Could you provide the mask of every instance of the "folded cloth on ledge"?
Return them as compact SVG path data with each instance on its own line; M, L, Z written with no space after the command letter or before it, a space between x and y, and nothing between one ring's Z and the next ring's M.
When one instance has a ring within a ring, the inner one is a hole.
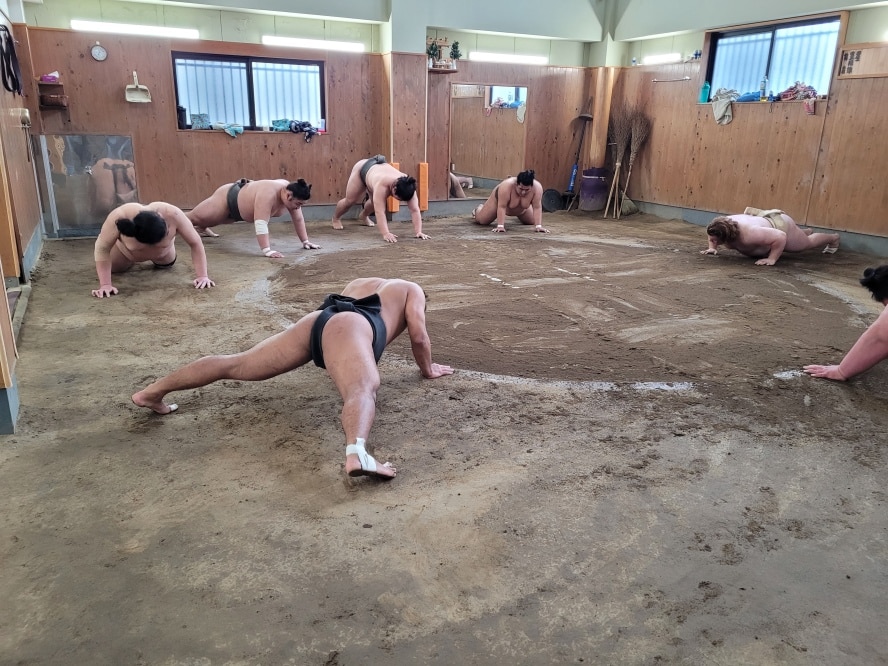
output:
M724 125L730 123L732 120L732 99L730 98L713 99L712 104L713 114L716 122L720 125Z
M219 122L211 124L213 129L219 129L224 131L232 137L236 137L244 132L243 126L239 124L229 123L217 123Z

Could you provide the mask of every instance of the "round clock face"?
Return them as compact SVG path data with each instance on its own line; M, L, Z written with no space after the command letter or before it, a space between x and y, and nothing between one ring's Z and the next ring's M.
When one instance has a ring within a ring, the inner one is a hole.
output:
M91 54L93 58L97 61L104 61L108 55L107 51L104 47L97 43L91 49Z

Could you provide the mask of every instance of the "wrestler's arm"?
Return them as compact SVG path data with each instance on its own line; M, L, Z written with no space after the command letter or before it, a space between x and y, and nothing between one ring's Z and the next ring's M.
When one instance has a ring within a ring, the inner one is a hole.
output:
M410 211L414 232L414 238L429 239L430 237L422 232L422 215L419 206L418 196L415 193L408 203L408 210Z
M447 375L453 374L453 369L449 366L432 363L430 339L425 325L425 312L426 302L425 295L420 287L416 285L412 285L407 297L405 307L405 314L408 334L410 338L412 353L423 377L429 379L436 378Z
M311 243L308 238L304 217L301 208L298 208L290 211L291 218L293 223L296 235L302 243L304 249L321 249L318 245Z
M534 194L531 205L533 213L533 218L536 232L543 233L549 233L548 229L544 228L542 225L542 207L541 203L542 195L542 185L534 184Z
M118 293L118 289L112 285L112 271L111 250L119 237L119 232L116 227L116 221L109 217L105 220L95 243L94 255L97 275L99 282L99 289L92 290L92 295L99 298L113 295Z
M374 211L376 218L376 223L384 240L391 243L397 242L397 236L389 231L386 213L386 201L388 189L377 185L374 189L372 198L373 200Z
M845 356L839 365L824 366L820 365L808 365L803 368L806 373L814 377L845 381L871 368L888 357L888 308L886 308L878 318L858 339Z
M506 215L507 204L509 200L508 185L502 182L501 185L497 187L496 194L496 202L497 206L496 213L496 224L493 230L495 232L505 232L504 222Z
M201 238L193 225L184 213L179 208L171 207L171 209L165 212L165 217L168 221L172 220L176 227L178 233L189 246L191 251L192 264L195 271L195 278L192 284L198 289L209 288L216 285L209 277L206 254Z
M718 251L719 243L718 239L710 236L708 239L708 246L706 250L699 251L701 254L708 255L717 255Z
M756 265L774 265L782 254L786 244L787 237L784 232L773 229L762 229L758 231L767 232L769 231L774 233L762 234L763 238L763 244L769 245L769 253L767 257L760 259L755 262Z
M279 193L277 188L267 196L257 195L254 204L254 211L253 220L256 227L256 238L260 249L264 255L270 258L281 258L284 256L279 252L275 251L270 248L270 236L268 232L268 224L270 221L274 204L278 201Z

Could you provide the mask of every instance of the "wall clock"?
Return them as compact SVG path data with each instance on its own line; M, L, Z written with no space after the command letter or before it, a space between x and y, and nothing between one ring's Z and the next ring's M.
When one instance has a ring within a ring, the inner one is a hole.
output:
M99 42L95 42L97 43L91 47L90 51L91 55L95 60L100 62L106 60L108 53L106 49Z

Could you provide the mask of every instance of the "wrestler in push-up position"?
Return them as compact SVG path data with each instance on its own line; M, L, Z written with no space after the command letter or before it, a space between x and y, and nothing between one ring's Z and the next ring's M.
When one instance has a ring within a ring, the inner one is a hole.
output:
M268 222L273 218L288 212L293 223L295 232L305 249L320 249L318 245L311 243L308 239L302 206L310 197L311 186L303 178L291 183L283 179L273 180L241 180L221 186L210 196L186 214L201 235L213 237L218 235L209 229L213 226L240 221L254 222L257 241L264 256L271 258L284 257L280 252L271 249Z
M341 422L346 438L346 472L351 476L371 474L390 479L396 475L396 469L388 463L380 464L364 449L375 415L377 391L380 383L377 363L385 347L406 329L410 338L413 355L423 377L430 379L452 374L452 367L432 363L430 342L425 323L426 294L418 284L400 279L362 278L350 282L340 295L330 294L318 310L304 316L288 328L242 353L203 357L156 381L132 396L133 403L163 415L177 410L177 405L163 403L163 397L170 392L200 387L224 379L255 381L267 379L295 369L312 360L327 371L343 398Z
M489 225L495 220L497 225L491 230L495 232L505 232L505 216L514 216L525 225L535 225L535 230L540 233L550 233L542 225L542 185L537 181L533 169L520 172L517 176L507 178L495 187L489 198L474 209L472 214L476 224Z
M708 246L701 254L717 255L717 251L720 244L750 257L757 258L756 265L774 265L783 252L798 252L823 247L823 253L835 253L839 247L840 237L834 233L815 233L810 230L802 230L789 215L778 209L763 210L747 207L743 213L717 217L707 226Z
M343 230L341 218L354 205L363 204L358 219L367 226L378 226L384 240L391 243L397 243L397 236L389 230L386 215L386 199L390 195L401 201L406 203L411 216L415 238L430 239L422 230L422 217L416 192L416 180L399 171L386 162L384 155L378 155L358 162L353 166L347 182L345 196L337 203L332 220L332 229ZM368 217L375 213L376 224Z
M174 265L177 257L174 241L178 233L190 247L193 267L195 272L194 287L200 289L213 287L215 283L208 276L206 255L201 239L183 212L174 205L164 202L142 204L133 202L121 205L109 213L102 226L95 243L94 256L100 288L92 290L92 295L98 298L109 297L118 293L118 289L112 284L112 273L125 272L137 263L151 261L156 269L168 269Z

